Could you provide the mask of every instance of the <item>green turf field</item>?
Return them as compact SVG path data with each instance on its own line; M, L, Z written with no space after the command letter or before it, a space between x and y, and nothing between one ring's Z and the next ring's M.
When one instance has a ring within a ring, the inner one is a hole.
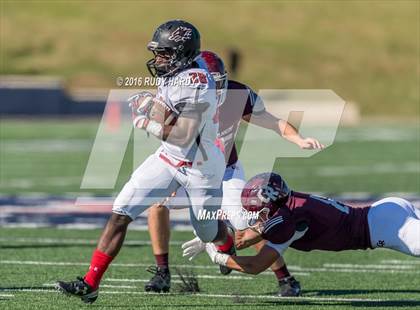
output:
M276 170L283 175L293 188L304 191L321 192L332 194L347 192L366 192L374 194L388 192L410 192L419 193L420 180L419 125L413 124L371 125L365 124L357 127L339 129L335 143L324 151L310 158L281 158L276 163ZM99 119L72 120L11 120L1 119L0 126L0 192L4 194L21 194L39 192L54 194L62 194L71 192L82 193L80 186L99 123ZM126 181L133 166L132 144L128 146L116 187L112 189L97 191L95 193L108 194L118 192ZM258 171L259 158L244 169L248 171L248 178Z
M269 272L254 276L232 273L230 278L221 276L204 253L192 264L181 257L180 243L192 237L191 232L174 232L172 236L170 261L174 280L172 294L166 295L143 294L143 283L150 275L144 269L154 263L150 248L146 243L148 236L147 232L129 231L126 244L104 277L99 298L90 308L95 309L119 308L124 309L204 309L258 309L263 307L271 309L281 309L286 306L292 309L352 309L356 308L395 309L415 309L420 307L420 260L388 250L362 251L353 251L338 253L330 253L317 251L308 253L288 250L285 257L291 271L301 282L303 289L303 296L299 298L281 299L273 297L277 288L274 276ZM0 247L1 251L0 264L0 309L67 309L86 308L79 299L64 296L54 291L51 286L58 279L72 279L79 275L83 275L87 269L94 244L99 235L99 230L69 230L46 228L0 228ZM193 270L198 279L201 292L195 295L183 294L179 293L179 280L174 269L176 265L182 270Z

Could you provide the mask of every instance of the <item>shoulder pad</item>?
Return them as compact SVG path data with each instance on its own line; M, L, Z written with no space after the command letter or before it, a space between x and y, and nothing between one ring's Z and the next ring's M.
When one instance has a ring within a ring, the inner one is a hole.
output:
M191 68L181 72L176 76L180 78L180 79L187 82L185 86L193 87L194 88L198 87L203 88L215 88L215 82L212 76L207 70L199 68Z

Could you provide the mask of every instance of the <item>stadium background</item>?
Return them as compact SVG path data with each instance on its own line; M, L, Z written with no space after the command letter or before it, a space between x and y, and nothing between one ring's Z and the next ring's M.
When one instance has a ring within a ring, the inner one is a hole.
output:
M99 90L114 88L118 76L148 76L145 63L151 56L145 47L157 25L168 19L177 18L185 19L195 24L202 34L202 46L227 58L231 49L240 53L240 67L235 78L258 90L264 88L297 89L332 89L345 100L354 104L362 117L348 126L340 126L334 145L309 159L284 158L277 161L276 166L293 188L301 190L327 194L362 204L391 193L397 193L418 203L420 191L420 120L419 87L420 5L418 1L181 1L92 1L88 2L72 1L2 1L0 33L0 92L6 89L10 92L10 81L41 83L52 80L71 98L81 93L95 97ZM69 116L58 113L53 116L19 116L2 113L0 122L0 210L2 261L2 292L8 296L7 288L17 288L16 278L5 259L51 260L52 255L59 261L78 254L82 244L83 256L87 260L98 231L13 228L7 226L86 224L103 224L113 196L126 181L132 168L132 144L128 148L115 189L86 191L79 188L101 117L101 114ZM286 258L302 266L328 269L328 262L335 262L334 282L316 271L309 277L302 275L309 296L379 299L379 301L336 300L331 302L338 306L367 305L404 307L419 306L418 302L400 302L418 296L419 290L408 290L418 283L418 263L400 263L405 257L385 251L378 255L370 252L333 255L316 253L309 257L291 250ZM152 261L148 247L141 248L144 257L139 260L135 242L149 237L143 232L131 232L132 245L124 251L120 262L147 264ZM18 267L28 273L18 279L28 287L42 287L41 282L53 281L55 275L41 268L41 277L30 264ZM94 207L80 208L74 206L74 199L79 196L103 197ZM43 104L26 96L18 104L22 114L39 109ZM255 292L251 287L271 288L268 284L258 282L238 287L234 294ZM357 271L375 263L379 265L375 281ZM398 285L389 288L384 269L401 277ZM40 308L46 307L47 297L36 297L30 292L22 298L28 302L37 299ZM220 280L204 289L215 294L226 290ZM347 284L354 288L364 282L364 290L334 291L335 286ZM11 308L20 306L18 300L0 295L0 302L8 300ZM134 301L146 305L160 305L160 300L151 298L149 303L134 296ZM188 240L190 233L176 232L173 239ZM245 298L238 297L240 308L253 303ZM357 281L346 274L343 268L357 274ZM171 257L174 262L185 263L178 254ZM186 219L174 216L173 223L183 223ZM170 249L175 253L180 252L176 241ZM180 298L176 301L182 306L188 300ZM10 103L0 97L3 108ZM139 219L139 226L144 227L144 219ZM58 308L62 300L54 298ZM122 276L133 277L127 270ZM328 302L305 300L305 303ZM200 263L209 264L203 256ZM89 238L75 243L76 238ZM106 301L112 306L111 295ZM115 269L111 274L122 275Z

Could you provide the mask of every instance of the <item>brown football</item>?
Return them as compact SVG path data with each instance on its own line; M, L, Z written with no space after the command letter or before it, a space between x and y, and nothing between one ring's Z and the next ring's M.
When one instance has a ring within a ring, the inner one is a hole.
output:
M170 109L165 103L157 99L153 99L153 104L149 113L149 119L153 120L161 124L166 125L174 125L176 121L176 116L175 112Z

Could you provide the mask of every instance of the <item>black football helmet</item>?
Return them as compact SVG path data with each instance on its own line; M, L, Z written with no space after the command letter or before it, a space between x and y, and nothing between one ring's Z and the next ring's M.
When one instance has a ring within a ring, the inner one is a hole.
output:
M200 54L200 35L197 29L191 24L182 20L171 20L159 26L154 33L152 40L148 43L147 48L154 53L155 57L151 59L146 63L149 71L154 77L169 77L182 70L191 66L195 57Z

